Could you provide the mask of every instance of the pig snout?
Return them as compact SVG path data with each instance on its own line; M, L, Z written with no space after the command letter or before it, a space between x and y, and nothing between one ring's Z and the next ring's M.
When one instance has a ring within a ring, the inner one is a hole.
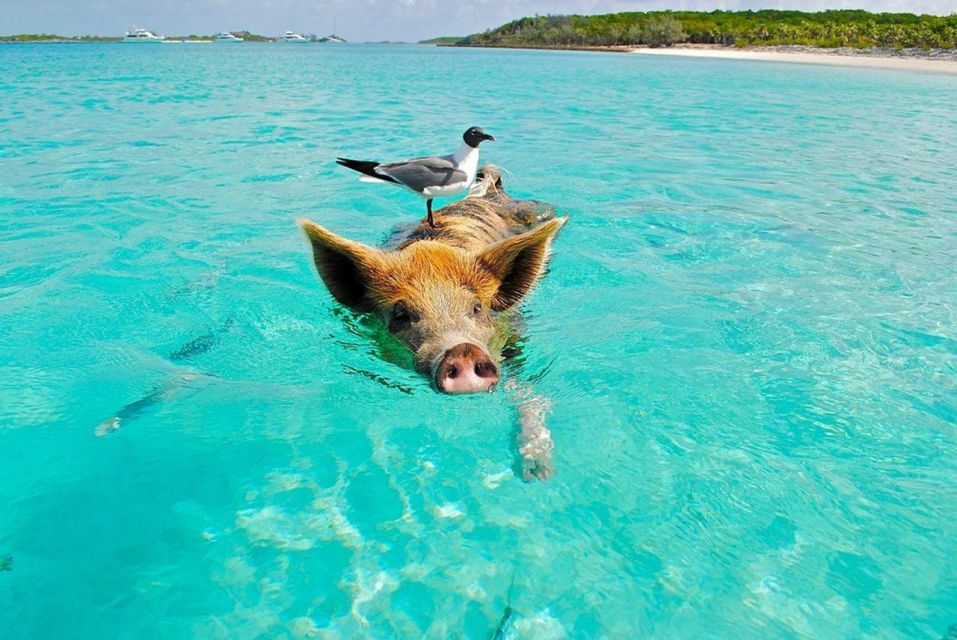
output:
M463 343L451 348L444 353L436 369L434 378L436 386L440 391L452 394L491 391L498 382L500 377L498 368L485 351L474 344Z

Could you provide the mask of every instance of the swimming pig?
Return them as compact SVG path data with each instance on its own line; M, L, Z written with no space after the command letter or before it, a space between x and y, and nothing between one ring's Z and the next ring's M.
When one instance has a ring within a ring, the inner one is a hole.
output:
M509 330L499 315L512 310L529 293L545 270L552 241L567 219L556 216L552 208L537 202L512 200L504 191L498 171L486 166L467 197L438 211L434 228L424 219L410 231L400 233L383 248L374 248L339 236L308 219L298 221L311 243L316 270L335 299L352 310L379 314L390 332L413 351L416 368L430 378L436 389L446 393L468 393L494 390L500 378L500 351Z

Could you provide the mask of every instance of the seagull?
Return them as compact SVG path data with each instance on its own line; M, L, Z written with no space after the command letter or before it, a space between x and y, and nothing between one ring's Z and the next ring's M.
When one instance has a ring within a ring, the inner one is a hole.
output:
M421 157L393 163L384 163L338 158L336 163L363 174L360 180L368 182L393 183L406 188L426 198L429 225L435 227L432 209L433 198L457 195L466 190L475 180L479 157L479 145L486 140L495 142L495 137L485 133L481 127L471 127L463 135L463 142L457 151L451 155Z

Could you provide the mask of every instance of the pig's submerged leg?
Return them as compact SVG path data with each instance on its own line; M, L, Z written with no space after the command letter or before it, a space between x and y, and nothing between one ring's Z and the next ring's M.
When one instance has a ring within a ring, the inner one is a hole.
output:
M522 477L526 480L546 480L555 473L552 455L554 446L550 431L546 424L545 417L552 403L545 397L535 393L529 384L509 382L506 387L510 394L510 399L518 404L519 420L519 430L517 438L517 446L521 464Z
M170 399L202 376L216 378L210 374L187 373L155 386L152 390L142 397L124 406L113 416L99 423L94 430L94 434L98 437L106 436L117 430L128 421L138 417L145 411L154 406Z
M211 374L186 373L173 378L156 386L144 396L124 406L114 415L100 422L94 429L94 435L101 437L109 435L119 429L124 423L137 417L146 410L169 399L201 376L216 378ZM169 358L172 362L183 363L208 352L219 343L221 335L229 331L233 324L233 318L228 318L221 327L187 342L169 354Z
M542 396L535 395L521 402L519 406L519 422L520 426L519 443L519 451L522 461L523 479L528 480L545 480L554 475L554 466L552 456L554 445L550 432L545 421L545 415L550 406L550 401Z

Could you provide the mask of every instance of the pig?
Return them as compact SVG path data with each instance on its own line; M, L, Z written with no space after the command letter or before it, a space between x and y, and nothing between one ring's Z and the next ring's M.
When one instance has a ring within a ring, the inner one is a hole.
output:
M317 272L335 300L354 311L379 315L390 333L413 352L415 368L429 379L436 390L449 394L495 391L501 379L502 350L512 330L508 319L542 276L549 260L552 242L567 221L541 202L514 200L504 190L498 169L484 166L466 197L437 211L433 228L424 217L411 229L399 231L380 249L341 237L307 218L298 221L310 243ZM539 477L550 474L550 440L541 420L526 417L543 415L543 399L513 388L522 401L522 431L520 447L532 452L526 457L525 476Z
M416 369L429 377L437 390L451 394L490 391L500 381L499 362L507 326L498 320L498 315L512 310L530 292L546 268L552 241L567 219L536 203L513 201L502 189L499 174L486 168L467 198L441 209L436 215L436 226L431 228L424 219L409 232L395 236L385 249L374 248L339 236L306 218L298 221L311 243L316 270L335 300L354 311L374 313L381 317L391 333L413 352Z

